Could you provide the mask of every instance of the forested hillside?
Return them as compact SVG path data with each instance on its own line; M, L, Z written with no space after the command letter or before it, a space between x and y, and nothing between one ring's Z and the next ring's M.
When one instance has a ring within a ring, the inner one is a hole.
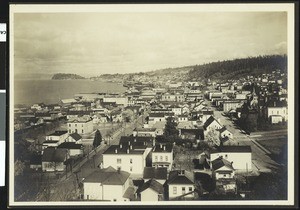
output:
M263 73L269 73L276 69L280 69L286 71L287 65L287 55L265 55L267 56L262 56L245 58L225 61L214 62L202 65L198 65L194 66L193 70L189 71L188 76L189 80L205 79L203 78L218 79L222 80L225 79L237 79L246 76L251 75L256 76L254 75L259 75Z

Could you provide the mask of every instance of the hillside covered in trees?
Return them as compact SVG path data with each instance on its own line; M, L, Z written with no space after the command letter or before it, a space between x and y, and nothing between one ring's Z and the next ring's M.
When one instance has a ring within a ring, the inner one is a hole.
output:
M214 79L218 80L218 79L222 80L231 79L236 79L247 76L251 76L259 75L265 73L271 73L273 70L280 69L286 72L287 68L287 55L267 55L265 56L251 57L231 60L214 62L206 64L200 65L196 65L193 69L189 71L188 76L189 80L195 80L207 78Z
M52 76L52 80L60 80L75 79L85 79L85 78L79 75L75 74L70 74L60 73L56 73L58 74L55 74Z

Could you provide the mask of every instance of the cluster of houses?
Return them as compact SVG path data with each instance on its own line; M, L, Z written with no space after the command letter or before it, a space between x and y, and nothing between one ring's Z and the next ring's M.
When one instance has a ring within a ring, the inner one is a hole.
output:
M168 117L173 117L178 123L177 130L178 128L180 138L184 141L192 140L196 144L202 141L206 141L206 137L212 129L218 133L218 139L232 138L232 133L227 130L213 115L213 111L205 109L193 117L190 112L186 112L186 119L181 121L182 110L187 102L179 105L170 102L161 107L156 102L150 106L148 118L143 126L135 128L131 136L122 136L118 145L111 145L103 154L103 160L98 169L83 179L83 198L87 200L98 200L123 202L130 201L155 201L178 200L195 200L199 195L199 191L195 177L195 173L200 172L197 170L183 170L175 166L174 161L174 144L168 143L158 143L157 138L162 135ZM237 193L236 187L235 172L246 172L252 170L252 154L250 146L223 146L209 154L204 153L199 155L199 163L208 165L201 170L211 175L220 191L227 193ZM191 106L198 107L198 102ZM119 181L112 181L115 179Z
M204 93L206 98L212 101L212 104L229 115L233 115L238 118L241 117L242 111L242 107L246 102L252 109L256 115L262 117L272 124L284 122L288 121L287 102L287 89L286 74L279 70L276 70L269 74L263 74L259 76L246 76L248 77L236 81L232 80L222 83L216 83L212 84L216 87L212 90L208 90Z

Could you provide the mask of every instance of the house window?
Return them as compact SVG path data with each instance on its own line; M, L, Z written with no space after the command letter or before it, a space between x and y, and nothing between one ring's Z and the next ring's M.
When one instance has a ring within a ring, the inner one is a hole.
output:
M225 158L228 158L228 156L229 155L225 154Z
M69 124L69 127L71 127L71 124Z
M131 165L130 170L132 173L132 167Z
M82 133L84 133L84 130L82 128Z
M118 199L113 199L114 202L118 201L116 200Z
M193 191L193 188L191 187L189 187L189 192Z
M131 164L133 162L131 158L130 161Z
M277 116L279 113L279 111L277 111Z
M71 133L71 129L69 129L69 133Z
M168 161L168 156L165 156L165 160Z
M177 187L173 187L173 194L177 194Z
M163 156L160 156L160 161L163 161Z
M226 174L224 174L223 177L226 177Z
M155 156L155 161L158 161L158 156Z
M182 194L185 194L185 187L182 187Z
M75 127L77 127L77 124L75 124Z
M121 164L121 159L117 159L117 164Z
M83 128L83 123L82 126Z

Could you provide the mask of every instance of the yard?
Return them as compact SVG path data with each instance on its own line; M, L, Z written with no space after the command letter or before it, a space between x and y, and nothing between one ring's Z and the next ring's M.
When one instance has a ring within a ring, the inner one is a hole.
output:
M287 137L280 137L278 138L274 137L273 139L261 140L257 140L257 142L258 142L272 153L276 155L279 155L281 153L283 146L287 144Z

